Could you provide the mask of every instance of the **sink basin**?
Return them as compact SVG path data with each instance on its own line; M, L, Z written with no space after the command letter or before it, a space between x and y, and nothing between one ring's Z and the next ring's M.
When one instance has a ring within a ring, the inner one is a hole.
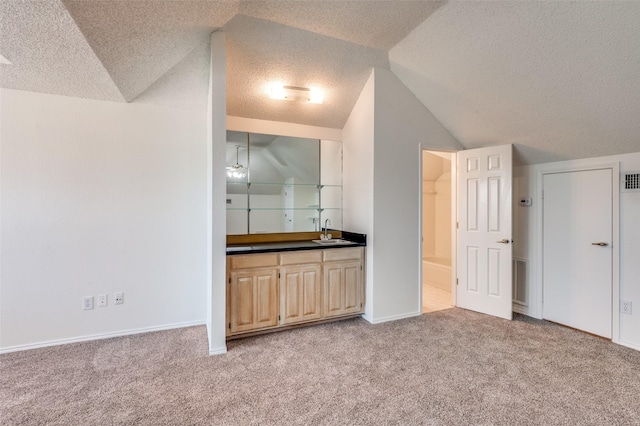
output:
M322 245L332 245L349 244L353 244L352 242L347 240L341 239L329 239L325 240L311 240L315 243Z

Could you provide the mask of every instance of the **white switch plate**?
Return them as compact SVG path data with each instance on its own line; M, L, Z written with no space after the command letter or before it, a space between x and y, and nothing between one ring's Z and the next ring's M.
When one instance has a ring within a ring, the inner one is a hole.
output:
M92 310L94 306L93 305L94 299L93 301L93 296L86 296L84 297L83 298L83 310Z
M632 313L632 302L628 300L622 300L621 298L620 303L620 312L626 314L631 315Z

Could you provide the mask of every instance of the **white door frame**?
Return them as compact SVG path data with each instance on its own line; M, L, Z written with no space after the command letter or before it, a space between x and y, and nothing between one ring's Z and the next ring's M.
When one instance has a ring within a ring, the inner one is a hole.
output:
M543 191L543 179L545 174L584 171L603 169L612 169L612 276L612 342L619 343L620 337L620 312L619 308L620 292L620 242L619 221L620 215L619 211L620 201L620 162L604 162L589 160L577 160L560 163L552 163L540 166L536 175L537 198L540 202L535 203L536 209L537 232L535 236L537 249L536 275L538 279L538 310L542 315L544 299L543 288Z
M451 301L452 306L457 306L457 289L456 282L457 260L456 256L457 250L457 231L456 227L457 209L457 151L449 151L441 149L435 149L423 143L419 143L419 162L420 166L419 189L419 200L418 204L419 214L418 226L420 238L419 240L418 261L419 268L418 273L419 278L418 283L418 296L419 312L423 314L423 306L422 302L423 294L422 288L423 260L423 255L422 251L423 247L422 238L423 234L422 223L423 188L422 179L424 166L422 160L424 151L445 152L451 154L451 213L452 217L451 236Z

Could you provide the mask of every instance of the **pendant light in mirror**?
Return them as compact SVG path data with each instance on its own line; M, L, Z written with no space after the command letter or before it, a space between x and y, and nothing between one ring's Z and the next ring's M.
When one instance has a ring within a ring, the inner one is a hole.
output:
M226 166L226 170L228 178L237 179L242 179L246 177L246 171L244 167L239 163L239 150L240 146L238 144L236 147L236 163L232 166Z

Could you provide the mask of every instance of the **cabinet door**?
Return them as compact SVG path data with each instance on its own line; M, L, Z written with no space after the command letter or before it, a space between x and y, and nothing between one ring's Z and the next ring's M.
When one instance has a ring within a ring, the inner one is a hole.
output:
M288 266L280 268L280 291L282 324L286 324L316 319L322 318L322 308L321 299L322 295L321 288L321 269L319 264L311 265Z
M229 291L229 316L230 322L229 326L231 334L239 332L273 326L277 325L278 320L277 299L277 268L264 268L233 271L230 275L231 279Z
M344 313L355 313L362 310L362 282L361 267L362 263L358 261L354 262L345 263L343 267L344 283L345 290L344 291L345 296L344 303Z
M343 262L327 262L324 266L324 316L328 317L360 312L362 309L362 286L361 261L345 261Z

